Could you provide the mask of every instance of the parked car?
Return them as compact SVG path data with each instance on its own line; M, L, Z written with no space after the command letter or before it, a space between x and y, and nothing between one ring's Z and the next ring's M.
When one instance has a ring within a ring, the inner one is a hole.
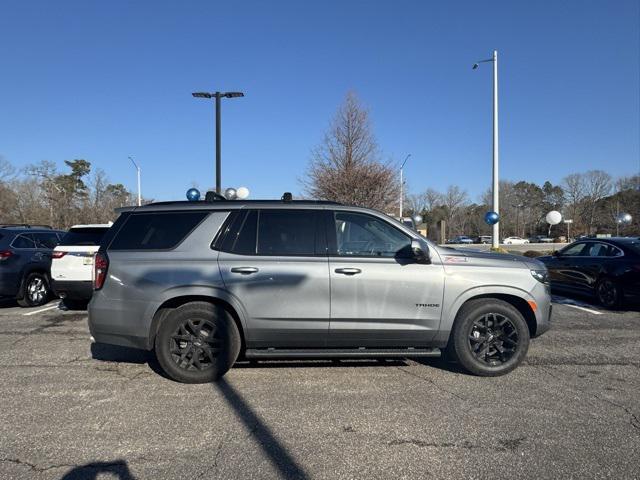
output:
M503 244L510 245L515 245L530 244L529 240L521 238L522 237L513 236L511 237L507 237L503 240Z
M608 308L614 308L622 304L625 299L637 300L640 296L640 238L608 238L606 239L590 239L575 242L554 253L552 256L538 257L548 268L552 288L571 293L586 294L595 297L600 304Z
M33 307L46 304L52 297L50 285L50 275L51 253L64 233L45 226L21 224L0 225L0 296L14 297L19 305L23 307Z
M89 328L94 341L155 351L159 364L172 379L193 383L210 381L223 375L241 354L246 359L418 357L438 356L443 350L474 375L497 376L513 370L525 357L530 339L548 330L551 307L545 265L533 259L481 252L465 252L437 246L381 212L329 202L292 201L285 195L283 201L228 201L167 202L121 209L121 215L104 237L95 260L95 290L89 305Z
M479 236L478 236L473 239L474 243L481 244L490 244L492 241L492 237L488 235L481 235Z
M52 288L56 295L60 297L69 308L84 308L92 296L93 290L93 284L92 280L94 256L104 235L112 224L90 224L88 225L76 225L70 228L62 238L59 245L52 252L51 275Z
M454 238L447 243L456 244L470 244L474 243L472 239L470 237L463 235L459 235Z
M529 238L529 242L532 243L553 243L554 239L550 237L543 235L536 235Z

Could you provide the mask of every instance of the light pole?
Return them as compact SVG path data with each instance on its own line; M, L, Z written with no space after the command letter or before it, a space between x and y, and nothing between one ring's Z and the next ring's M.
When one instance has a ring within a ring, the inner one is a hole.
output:
M411 155L412 154L408 154L402 164L400 168L400 197L399 214L401 221L403 217L403 168L407 161Z
M473 65L473 69L477 69L480 63L493 62L493 164L492 187L492 207L493 211L499 214L499 153L498 130L498 53L494 50L492 59L481 60ZM492 248L497 248L499 245L499 222L492 225Z
M137 186L138 202L138 206L141 206L141 170L140 168L131 156L127 156L133 164L137 171Z
M198 98L203 98L208 99L215 98L216 133L216 193L221 194L221 98L227 98L244 97L244 92L194 92L191 96Z

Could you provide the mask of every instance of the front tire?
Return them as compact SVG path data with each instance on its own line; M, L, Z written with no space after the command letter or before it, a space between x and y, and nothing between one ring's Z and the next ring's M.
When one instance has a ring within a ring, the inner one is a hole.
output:
M45 305L52 296L48 278L44 274L35 272L29 274L24 281L20 298L16 299L18 304L22 307L35 307Z
M523 360L527 354L530 336L527 324L520 312L510 304L498 299L488 298L473 300L464 304L456 317L447 349L450 357L452 356L470 373L480 376L499 376L508 373L516 368Z
M223 376L235 362L240 351L241 341L237 326L228 311L221 307L207 302L191 302L174 309L165 317L160 326L155 341L155 351L158 362L167 375L178 382L189 383L204 383L214 381Z

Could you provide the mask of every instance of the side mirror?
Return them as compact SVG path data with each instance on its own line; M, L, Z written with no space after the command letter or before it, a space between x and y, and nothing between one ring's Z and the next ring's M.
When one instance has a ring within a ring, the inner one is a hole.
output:
M414 260L418 263L429 264L430 260L428 253L424 250L422 245L420 241L414 239L411 243L411 248Z
M560 257L561 255L559 251L557 250L555 250L552 252L552 256L556 257Z

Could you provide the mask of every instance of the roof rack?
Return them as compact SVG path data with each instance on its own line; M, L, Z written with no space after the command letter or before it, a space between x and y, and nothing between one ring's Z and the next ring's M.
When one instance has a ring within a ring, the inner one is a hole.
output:
M249 204L262 203L279 204L284 203L299 204L330 205L342 205L338 202L325 200L293 200L293 195L289 192L285 192L282 196L280 200L262 200L258 199L246 200L242 200L238 199L234 200L229 200L222 195L214 191L207 191L204 200L200 201L187 201L183 200L175 201L167 201L153 202L145 205L158 205L162 206L173 205L200 205L203 203L214 203L223 202L231 204Z
M53 229L53 227L49 225L39 224L0 224L0 228L38 228L49 229Z

